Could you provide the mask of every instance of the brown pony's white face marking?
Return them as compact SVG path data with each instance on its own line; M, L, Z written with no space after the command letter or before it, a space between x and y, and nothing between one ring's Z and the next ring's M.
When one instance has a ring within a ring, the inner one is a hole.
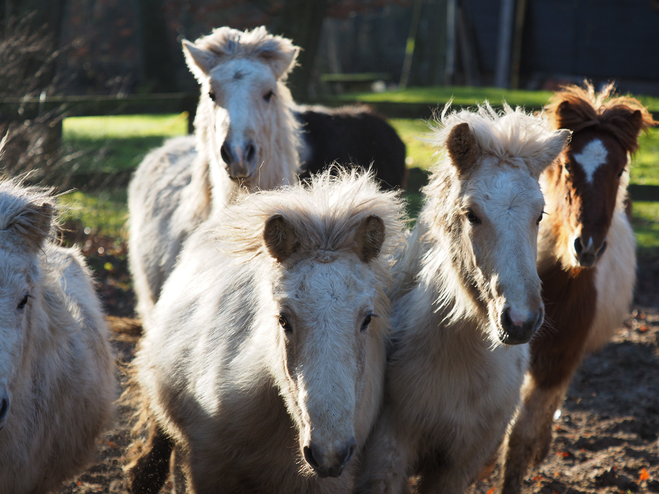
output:
M620 180L628 162L627 154L615 138L605 133L590 129L573 134L572 142L561 158L560 163L547 172L547 191L548 199L552 204L553 216L550 220L562 247L559 255L567 266L578 267L592 267L606 250L608 232L616 205Z
M283 217L276 215L268 221L264 234L270 254L280 262L273 284L273 294L277 312L272 316L278 330L278 343L281 354L281 372L280 387L289 412L297 427L301 453L308 466L320 477L337 477L352 457L356 448L355 431L356 412L365 383L367 346L381 329L378 325L378 283L369 263L378 253L384 239L384 225L379 217L369 216L357 233L354 252L334 252L296 253L296 236Z

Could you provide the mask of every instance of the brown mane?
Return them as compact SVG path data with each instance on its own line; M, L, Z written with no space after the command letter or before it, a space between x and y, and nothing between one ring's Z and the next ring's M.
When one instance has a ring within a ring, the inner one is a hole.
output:
M547 114L554 128L558 129L563 128L569 129L575 132L591 127L604 131L614 136L628 153L635 153L639 147L638 138L641 131L648 132L649 127L657 124L647 109L636 98L625 96L612 96L614 89L613 82L607 85L597 94L591 82L584 81L584 87L575 85L565 86L551 97L545 108Z

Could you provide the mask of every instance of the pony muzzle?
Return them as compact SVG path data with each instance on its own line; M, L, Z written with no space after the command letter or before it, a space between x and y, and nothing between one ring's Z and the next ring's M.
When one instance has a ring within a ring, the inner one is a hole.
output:
M544 320L544 308L540 307L537 311L533 312L529 311L518 311L511 307L506 307L502 313L501 318L501 326L502 330L499 334L500 342L507 345L515 345L528 343L533 335L540 327Z
M605 251L607 246L607 240L595 243L591 236L585 246L581 236L577 236L573 243L574 254L578 264L582 267L592 267L602 255Z
M327 450L312 442L303 448L304 458L309 465L320 478L333 477L338 477L353 456L356 448L356 442L354 437L348 441L331 450Z
M256 147L253 141L249 141L241 146L233 146L227 139L221 146L220 152L222 159L226 165L227 171L231 179L236 180L242 180L250 178L254 171L257 153Z

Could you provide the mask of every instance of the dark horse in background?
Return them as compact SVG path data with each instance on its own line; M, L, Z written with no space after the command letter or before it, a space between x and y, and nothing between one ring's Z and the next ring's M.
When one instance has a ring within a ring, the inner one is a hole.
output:
M636 263L634 234L626 210L629 156L639 149L638 136L656 122L639 101L630 97L611 97L613 86L609 85L597 94L591 84L586 83L584 87L570 86L553 95L545 109L555 129L573 130L572 140L559 158L544 173L541 181L545 197L547 218L541 222L538 243L538 272L542 281L546 312L545 323L531 342L531 362L522 391L522 405L508 438L505 456L503 494L518 494L527 469L531 463L539 464L548 454L552 438L552 423L555 412L561 405L570 382L584 355L601 348L623 324L633 297Z
M371 166L383 189L405 188L407 173L405 160L406 156L406 146L390 124L366 105L340 107L336 109L319 106L298 106L293 113L301 124L302 142L300 153L301 170L300 179L308 178L310 174L318 172L336 161L339 165L352 165L367 168Z

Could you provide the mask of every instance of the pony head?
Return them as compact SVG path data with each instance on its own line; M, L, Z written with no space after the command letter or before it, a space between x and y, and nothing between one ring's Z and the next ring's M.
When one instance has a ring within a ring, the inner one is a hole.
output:
M388 326L388 305L384 292L389 282L387 258L400 238L402 209L400 199L393 193L381 193L371 177L347 174L332 178L329 172L313 179L308 188L295 187L291 193L267 192L249 195L240 206L242 219L222 234L223 239L242 237L241 245L260 256L264 265L258 271L265 278L270 277L265 298L272 310L267 311L261 326L275 346L268 364L297 432L302 470L320 477L337 477L358 449L362 447L379 409L384 377L386 330ZM263 221L245 220L244 210L254 206L260 209ZM232 243L232 252L240 251L239 244Z
M440 270L445 278L443 285L450 288L450 292L464 295L451 311L462 316L476 309L493 343L518 344L527 342L543 321L544 309L536 266L538 224L542 220L544 203L538 180L540 174L560 153L569 135L569 131L551 131L546 121L505 105L503 114L499 115L487 104L474 112L464 111L449 113L445 110L435 131L434 142L448 151L447 159L440 163L425 191L432 207L426 209L425 220L442 232L441 239L449 239L446 248L450 258L441 260L453 268Z
M614 86L610 84L597 94L592 85L586 81L585 87L569 86L553 95L546 109L552 124L557 129L569 129L573 131L571 142L554 166L550 167L542 178L549 209L552 213L547 233L557 238L555 254L566 269L577 267L592 267L606 250L608 233L616 207L623 210L629 176L627 170L629 158L639 147L638 140L640 133L656 123L648 111L638 100L628 97L610 97Z
M296 153L297 124L289 108L292 104L292 98L284 82L289 72L294 67L299 48L283 37L269 35L263 26L246 32L223 27L214 30L211 34L200 38L194 44L184 39L183 49L188 66L201 86L201 95L195 123L199 147L206 152L212 163L221 169L225 168L230 178L252 189L257 188L270 189L287 181L292 182L298 165Z
M4 427L7 421L11 403L12 384L20 368L23 357L23 350L30 336L27 332L27 321L33 312L33 305L38 299L40 273L38 253L45 239L50 235L52 218L55 210L54 202L48 191L36 188L25 188L13 181L7 180L0 183L0 337L2 341L0 348L0 428Z

